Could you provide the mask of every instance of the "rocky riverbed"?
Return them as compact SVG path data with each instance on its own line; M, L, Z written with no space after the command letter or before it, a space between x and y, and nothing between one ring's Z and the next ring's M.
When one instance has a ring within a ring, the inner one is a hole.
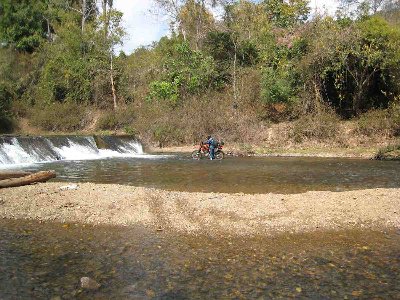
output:
M155 231L164 231L191 234L246 236L265 235L286 232L310 232L322 230L341 230L359 228L379 229L383 228L400 229L400 189L374 189L340 192L311 192L287 195L273 194L258 194L254 195L242 194L202 193L175 192L139 187L85 183L74 185L67 185L63 183L46 183L34 185L0 190L0 217L8 219L25 219L71 223L118 225L140 225Z

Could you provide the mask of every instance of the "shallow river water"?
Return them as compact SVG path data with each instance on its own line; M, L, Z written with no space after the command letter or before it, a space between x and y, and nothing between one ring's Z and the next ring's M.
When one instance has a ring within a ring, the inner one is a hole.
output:
M400 161L392 162L366 160L362 159L318 158L260 157L228 158L221 161L193 160L187 153L178 155L148 156L133 158L117 158L97 160L65 161L33 165L24 168L31 171L49 169L54 169L57 173L57 181L79 182L112 183L151 187L173 190L198 192L257 193L295 193L313 190L322 190L339 191L372 188L400 188Z
M97 227L69 224L43 224L31 221L16 221L0 220L0 299L241 299L302 298L325 299L400 299L400 237L399 232L353 231L300 234L286 234L274 237L237 238L226 236L215 238L204 236L180 236L159 232L151 232L143 228ZM88 275L102 286L93 292L80 288L80 279Z
M42 223L34 221L17 221L2 219L0 223L0 299L253 299L285 299L289 298L320 299L400 299L400 232L392 230L387 232L367 230L300 234L284 234L273 237L191 236L152 231L139 226L125 227L90 226L78 224ZM53 169L57 172L57 181L112 183L161 188L167 190L260 193L294 193L315 190L338 191L371 188L400 188L400 162L384 162L353 159L297 158L228 158L222 161L192 160L188 155L174 155L57 162L31 165L22 168L30 171ZM90 277L101 285L99 289L92 291L81 289L80 277Z

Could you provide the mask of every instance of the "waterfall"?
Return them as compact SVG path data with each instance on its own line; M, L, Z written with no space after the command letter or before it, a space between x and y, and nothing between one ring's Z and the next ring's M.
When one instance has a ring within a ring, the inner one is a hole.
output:
M132 157L144 154L142 145L138 141L131 137L103 136L56 136L52 137L6 136L0 136L0 167L5 167L18 164L28 164L61 160L87 160L114 157Z

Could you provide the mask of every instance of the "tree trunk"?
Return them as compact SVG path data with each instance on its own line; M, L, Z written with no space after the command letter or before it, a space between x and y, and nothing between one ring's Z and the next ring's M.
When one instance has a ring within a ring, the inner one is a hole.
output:
M82 13L81 28L82 34L84 31L84 30L86 19L87 7L87 3L86 1L88 0L82 0Z
M181 28L181 32L183 36L183 38L185 42L187 41L186 32L183 28Z
M234 102L234 106L238 105L237 104L237 78L236 74L237 56L237 46L236 41L233 41L234 45L234 53L233 70L233 88Z
M107 5L108 0L102 0L103 15L104 23L104 33L105 39L107 39L108 33L109 22L108 22Z
M50 22L48 18L45 18L47 27L47 38L49 42L52 42L51 31L50 26Z
M8 179L13 178L18 178L32 174L33 173L21 171L6 171L4 172L0 172L0 180Z
M113 73L113 54L111 50L110 61L110 77L112 92L114 108L115 111L117 108L117 100L115 87Z
M197 11L196 1L193 1L193 10L196 16L196 28L195 45L195 50L197 51L199 48L199 37L200 33L201 19L201 12Z
M14 178L2 180L0 180L0 188L17 187L32 184L32 183L45 182L51 179L56 177L56 175L55 171L42 171L30 175L18 178Z

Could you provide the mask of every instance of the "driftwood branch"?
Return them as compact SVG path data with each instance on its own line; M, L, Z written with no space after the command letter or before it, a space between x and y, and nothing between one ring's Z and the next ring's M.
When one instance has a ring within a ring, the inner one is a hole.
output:
M30 175L33 173L22 171L1 171L0 174L0 180L8 179L13 178L18 178Z
M18 178L13 178L2 180L0 180L0 188L17 187L31 184L41 182L45 182L51 179L56 177L56 175L55 171L42 171L36 173Z

